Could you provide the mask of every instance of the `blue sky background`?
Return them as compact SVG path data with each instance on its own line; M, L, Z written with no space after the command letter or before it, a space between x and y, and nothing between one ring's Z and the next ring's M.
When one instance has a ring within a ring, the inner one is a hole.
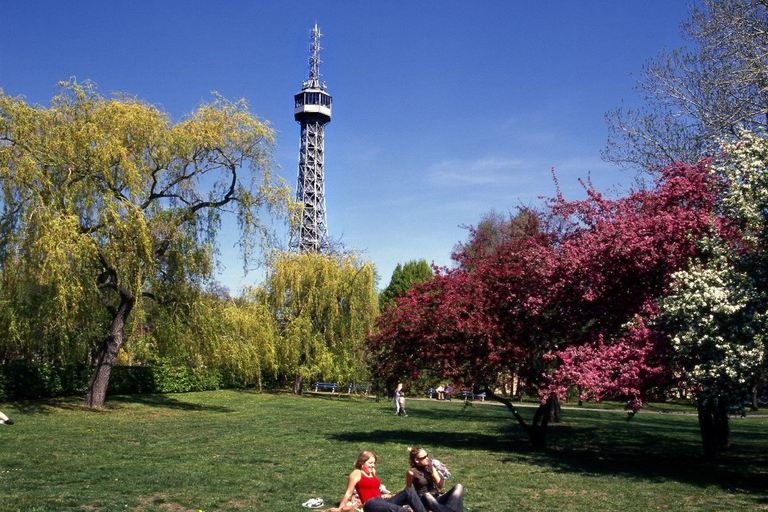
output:
M316 22L323 33L321 73L334 100L332 121L326 128L326 206L330 234L375 262L383 288L397 263L419 258L449 266L451 249L468 234L461 226L476 224L491 208L505 213L521 205L541 205L540 197L556 194L550 171L554 167L566 198L584 197L577 179L590 173L596 188L606 192L627 190L635 176L599 159L608 135L604 113L622 104L637 105L639 100L631 88L644 63L663 49L682 46L678 25L688 17L687 1L677 0L513 1L296 1L292 0L170 1L0 0L0 86L7 95L24 95L29 102L47 105L57 90L57 82L73 76L94 81L103 93L128 92L161 108L177 120L217 91L229 99L245 98L256 115L271 122L279 137L275 155L281 174L295 191L300 127L293 119L293 96L307 77L308 31ZM234 291L263 279L258 271L244 275L232 237L223 234L220 281Z

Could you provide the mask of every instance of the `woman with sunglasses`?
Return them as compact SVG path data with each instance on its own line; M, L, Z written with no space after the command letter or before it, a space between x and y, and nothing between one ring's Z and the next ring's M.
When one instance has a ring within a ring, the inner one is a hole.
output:
M413 488L426 508L434 512L463 512L463 496L464 490L462 485L458 484L451 488L448 492L441 494L445 481L444 477L433 465L426 450L421 447L410 449L409 455L410 467L406 474L406 489Z
M413 512L427 512L424 506L413 488L407 488L395 495L386 499L381 496L380 488L381 484L376 475L377 456L373 452L364 451L359 454L354 469L349 476L348 487L341 501L340 507L343 511L356 489L363 506L364 512L407 512L403 505L408 504Z

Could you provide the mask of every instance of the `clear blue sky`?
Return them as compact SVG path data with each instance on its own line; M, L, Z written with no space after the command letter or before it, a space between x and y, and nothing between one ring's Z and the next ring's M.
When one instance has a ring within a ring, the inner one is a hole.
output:
M577 179L590 173L598 190L626 190L634 176L600 160L607 134L604 112L620 105L636 105L639 100L631 88L645 61L663 49L681 46L679 23L688 17L687 1L675 0L431 1L180 1L0 0L0 86L8 95L24 95L29 102L47 105L59 81L74 77L95 81L103 93L125 91L156 105L178 120L216 90L229 99L245 98L259 117L270 121L279 135L275 155L282 175L295 191L300 126L293 120L293 97L307 76L308 31L316 22L323 33L321 72L334 99L332 122L326 127L326 204L330 236L362 251L365 258L374 261L384 287L397 263L420 258L449 266L451 248L468 234L461 226L476 224L488 210L509 211L520 205L536 205L556 191L549 171L554 166L566 198L584 197ZM235 293L241 285L260 282L259 272L244 277L232 239L223 236L221 281Z

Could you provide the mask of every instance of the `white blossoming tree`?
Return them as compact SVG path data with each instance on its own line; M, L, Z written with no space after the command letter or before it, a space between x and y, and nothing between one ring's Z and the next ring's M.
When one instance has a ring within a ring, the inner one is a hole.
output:
M712 169L725 180L722 195L722 213L732 224L730 239L707 239L701 241L708 257L692 263L689 269L675 274L670 296L662 301L662 311L671 335L676 358L683 369L682 382L695 393L705 454L712 457L718 448L729 444L728 408L742 408L746 393L765 374L766 354L765 334L768 323L768 256L766 252L768 216L768 138L748 132L741 132L738 141L723 141L724 156Z

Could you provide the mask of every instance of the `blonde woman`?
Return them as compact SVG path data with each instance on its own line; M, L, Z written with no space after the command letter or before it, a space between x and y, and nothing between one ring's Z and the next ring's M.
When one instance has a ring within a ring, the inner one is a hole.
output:
M341 501L341 509L343 511L356 490L363 505L364 512L404 512L408 511L402 505L408 504L413 512L427 512L424 506L413 488L407 488L395 495L386 499L382 497L380 490L381 483L376 474L377 457L373 452L363 451L359 455L355 464L355 469L350 473L347 489Z

